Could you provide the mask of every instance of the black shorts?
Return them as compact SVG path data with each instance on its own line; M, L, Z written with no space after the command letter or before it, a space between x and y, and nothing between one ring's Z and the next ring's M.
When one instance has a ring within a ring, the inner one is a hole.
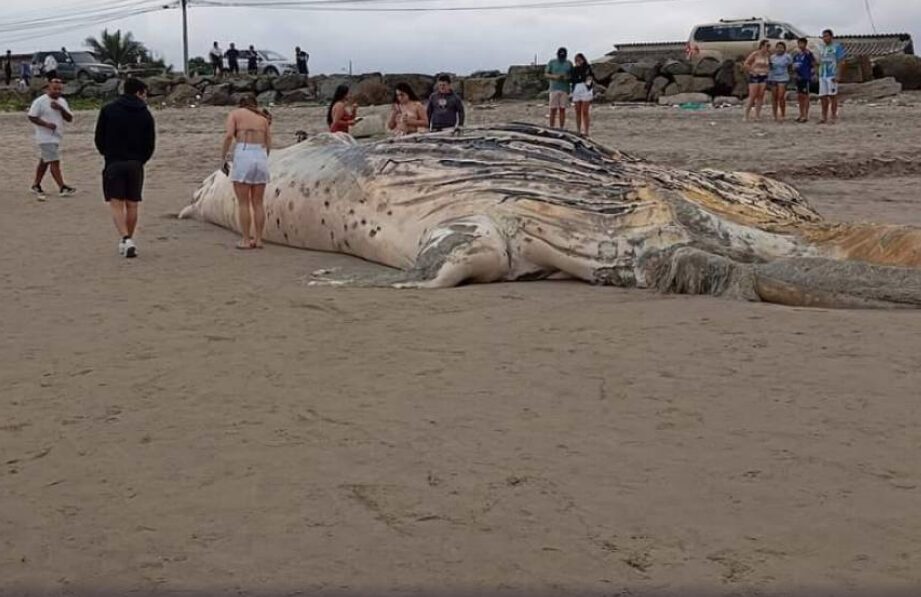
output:
M802 80L797 80L796 85L796 89L798 93L803 94L810 94L810 81Z
M103 172L103 187L104 197L107 202L111 200L121 200L135 202L141 202L144 179L144 164L139 161L121 161L107 164Z

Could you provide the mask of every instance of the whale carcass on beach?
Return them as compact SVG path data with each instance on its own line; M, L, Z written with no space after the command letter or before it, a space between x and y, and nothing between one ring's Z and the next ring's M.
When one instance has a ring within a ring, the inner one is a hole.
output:
M391 275L337 282L441 289L461 284L567 277L596 284L655 289L664 292L716 295L794 305L840 307L921 307L921 230L912 227L826 223L793 187L755 174L711 170L687 171L652 164L563 131L516 123L437 133L410 135L360 145L346 135L321 135L271 154L272 182L266 191L267 241L301 248L344 253L395 268ZM236 205L231 181L218 171L206 180L179 217L192 217L237 230Z

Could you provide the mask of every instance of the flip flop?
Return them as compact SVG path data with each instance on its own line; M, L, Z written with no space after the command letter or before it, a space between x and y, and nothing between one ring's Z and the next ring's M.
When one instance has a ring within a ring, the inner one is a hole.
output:
M252 250L254 247L251 241L247 243L241 241L235 244L235 248L239 250Z

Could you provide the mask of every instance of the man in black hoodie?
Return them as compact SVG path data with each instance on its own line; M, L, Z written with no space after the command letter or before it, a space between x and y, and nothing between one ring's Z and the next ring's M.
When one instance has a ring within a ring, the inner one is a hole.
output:
M138 255L133 239L138 217L138 205L141 200L144 178L144 166L153 154L155 146L155 130L154 121L146 103L148 86L139 79L129 78L124 82L124 94L104 107L99 114L95 134L95 143L98 150L105 158L105 168L103 172L103 188L105 201L109 203L115 224L121 237L118 246L118 255L132 259Z

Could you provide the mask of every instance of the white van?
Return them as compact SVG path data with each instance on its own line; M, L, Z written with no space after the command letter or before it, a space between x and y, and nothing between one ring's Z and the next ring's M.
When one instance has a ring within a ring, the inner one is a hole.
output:
M774 43L784 40L790 52L795 50L797 39L804 37L809 38L809 46L814 52L820 42L819 38L810 38L801 31L790 24L761 18L751 18L749 19L725 19L716 23L700 25L693 29L686 47L686 52L689 59L695 62L707 58L715 59L720 61L744 58L757 49L761 41L766 39Z

